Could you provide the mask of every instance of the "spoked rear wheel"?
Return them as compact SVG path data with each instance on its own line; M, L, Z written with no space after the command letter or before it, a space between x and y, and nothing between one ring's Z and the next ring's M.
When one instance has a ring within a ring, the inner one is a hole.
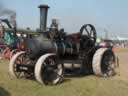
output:
M93 57L93 61L92 65L94 74L99 76L108 77L112 76L116 74L115 69L116 66L115 61L115 56L112 50L107 48L101 48L97 50Z
M19 49L15 49L11 51L10 54L10 60L17 52L21 51Z
M55 54L46 54L41 57L39 59L36 64L35 69L35 77L38 82L42 84L44 83L46 85L54 85L62 81L63 79L63 65L60 63L59 63Z
M17 53L11 58L9 66L9 71L11 72L9 72L11 76L13 76L15 78L20 78L24 77L24 73L20 71L19 71L17 66L21 64L24 64L24 61L23 61L25 57L25 53L26 52L22 51Z

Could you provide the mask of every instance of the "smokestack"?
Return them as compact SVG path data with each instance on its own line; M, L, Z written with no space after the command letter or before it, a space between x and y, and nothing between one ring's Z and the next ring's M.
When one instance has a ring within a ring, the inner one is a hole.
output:
M5 8L1 8L3 9L0 9L0 16L9 16L7 17L9 21L5 20L3 21L7 22L6 21L12 25L12 27L16 27L16 12L10 9Z
M48 10L49 6L47 5L41 5L39 6L40 10L40 30L41 32L46 31L47 25L47 18Z

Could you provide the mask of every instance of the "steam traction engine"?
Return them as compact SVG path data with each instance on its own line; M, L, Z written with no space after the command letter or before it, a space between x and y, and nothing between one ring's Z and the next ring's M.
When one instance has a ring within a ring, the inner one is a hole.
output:
M66 74L66 72L74 72L76 71L82 74L89 73L93 73L98 76L111 76L115 74L115 69L114 71L115 63L115 58L114 54L111 49L105 48L98 48L96 45L96 31L93 25L89 24L83 25L78 33L68 34L64 31L64 29L59 30L56 28L52 28L46 29L47 17L47 12L49 7L46 5L41 5L40 7L39 5L40 11L40 29L38 32L39 34L30 38L26 38L24 41L25 51L22 51L15 54L10 61L9 69L12 76L16 78L20 78L25 77L25 78L34 77L38 82L42 84L43 83L47 85L52 84L56 84L62 81L63 79L64 74Z

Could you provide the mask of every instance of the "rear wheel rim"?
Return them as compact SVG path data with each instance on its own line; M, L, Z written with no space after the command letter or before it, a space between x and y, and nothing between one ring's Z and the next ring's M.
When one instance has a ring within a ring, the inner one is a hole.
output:
M101 66L101 70L103 74L104 78L105 77L113 76L115 73L115 69L114 71L115 67L115 61L114 54L110 51L109 50L107 51L103 54L102 60L101 63L102 61Z
M13 50L12 50L10 54L10 58L12 58L16 53L20 51L21 50L15 49Z

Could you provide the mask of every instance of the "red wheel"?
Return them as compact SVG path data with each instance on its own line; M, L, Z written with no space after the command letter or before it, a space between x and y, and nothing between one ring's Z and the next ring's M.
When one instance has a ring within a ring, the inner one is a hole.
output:
M4 45L0 45L0 59L4 57L3 55L4 51L6 48L6 46Z
M0 45L0 58L6 57L5 56L5 54L4 54L7 49L7 45Z
M3 58L4 57L8 59L10 59L10 53L11 51L9 47L8 47L4 50L3 54Z

